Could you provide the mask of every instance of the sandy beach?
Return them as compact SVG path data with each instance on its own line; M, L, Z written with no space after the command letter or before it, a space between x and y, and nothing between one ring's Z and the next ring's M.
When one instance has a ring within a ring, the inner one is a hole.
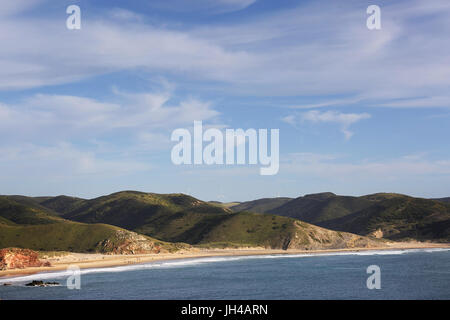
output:
M42 259L51 263L52 267L44 267L4 270L0 271L0 279L16 276L55 271L64 270L71 265L76 265L81 269L111 267L151 262L167 260L209 257L226 256L270 255L277 254L308 254L338 252L348 252L378 250L411 249L442 248L450 248L450 244L442 243L402 242L389 242L383 247L359 248L338 249L316 250L286 250L259 248L225 249L204 249L196 248L185 251L181 251L174 253L146 254L130 255L113 255L97 254L75 253L70 253Z

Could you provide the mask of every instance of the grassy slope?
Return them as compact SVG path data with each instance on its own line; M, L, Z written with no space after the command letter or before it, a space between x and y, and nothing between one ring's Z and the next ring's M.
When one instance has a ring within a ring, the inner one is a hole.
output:
M61 195L61 196L46 198L34 198L40 205L50 209L59 214L64 214L75 210L84 204L87 200L79 198Z
M393 193L381 193L359 197L338 196L329 193L305 196L297 198L279 207L269 211L274 214L297 218L301 220L334 230L350 232L362 235L368 235L377 230L382 230L384 238L399 240L405 240L410 239L446 241L450 241L450 205L437 201L410 197Z
M87 252L102 251L98 244L107 240L113 243L118 243L117 235L119 230L123 234L129 234L129 232L113 226L102 224L87 224L70 221L61 218L50 214L45 210L41 210L30 202L30 205L26 205L27 201L13 197L8 197L0 196L0 248L10 247L31 248L29 249L52 251L64 251ZM147 240L157 242L152 238Z
M65 218L81 222L92 223L105 223L117 226L170 241L179 241L185 238L182 234L190 231L195 232L194 228L199 228L199 224L207 224L209 219L214 219L216 215L227 214L231 212L227 209L198 200L192 197L180 194L170 194L166 195L128 191L124 191L86 201L83 205L75 210L64 215Z
M229 207L234 212L248 211L262 213L266 213L275 208L279 207L284 204L292 200L292 198L282 197L278 197L276 198L264 198L246 202L243 202Z
M337 196L331 193L322 193L316 194L308 195L294 199L279 207L269 210L269 213L292 217L310 223L320 225L321 222L332 219L344 216L371 206L373 202L367 199L348 196Z
M207 203L186 195L178 194L171 194L167 195L126 191L86 201L72 212L65 213L65 218L88 223L106 223L122 227L166 241L175 242L185 242L191 244L207 246L260 246L276 248L293 247L318 247L335 245L339 247L346 247L347 243L342 242L335 232L329 231L327 242L323 243L306 236L305 230L320 230L318 227L300 223L294 219L272 215L248 213L247 212L235 213L216 204ZM310 240L301 242L297 240L303 238Z
M259 246L268 248L297 249L323 249L346 248L379 246L383 243L364 237L344 232L336 232L309 224L295 219L273 215L242 212L230 216L212 229L204 237L199 245L217 247L244 247Z
M209 243L215 245L225 244L237 246L247 246L258 245L276 248L282 248L288 240L293 236L294 230L294 219L271 215L242 212L230 215L227 218L220 221L204 234L200 242L201 244Z
M385 238L398 240L409 239L450 241L450 205L437 201L409 197L397 194L382 193L360 197L337 196L331 193L315 194L297 198L287 202L283 199L262 199L241 204L253 210L265 210L280 202L285 204L268 211L276 215L243 212L235 213L219 204L204 202L184 194L159 194L125 191L90 200L62 196L54 197L29 198L18 196L0 197L0 247L16 243L23 247L51 250L95 251L95 246L100 240L109 237L118 229L107 225L112 225L130 230L165 241L178 242L200 245L229 246L251 246L284 247L286 243L301 245L296 239L302 238L305 234L317 232L317 227L297 222L294 218L335 230L367 235L381 228ZM328 234L331 243L337 244L336 234ZM309 237L309 245L321 243ZM340 243L341 248L347 244Z
M366 235L380 229L386 238L393 239L406 239L450 241L450 205L442 202L398 195L394 196L382 197L372 206L347 216L327 221L323 223L323 227Z

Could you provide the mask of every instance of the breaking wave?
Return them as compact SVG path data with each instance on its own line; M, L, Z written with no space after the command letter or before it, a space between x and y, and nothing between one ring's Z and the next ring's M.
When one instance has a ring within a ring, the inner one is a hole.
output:
M450 248L430 248L426 249L377 250L363 251L331 252L296 254L279 254L236 256L226 256L210 257L190 258L152 262L124 266L108 267L80 269L80 275L95 273L111 273L132 271L159 268L175 268L222 262L256 259L277 259L300 258L310 258L326 256L347 256L354 255L359 256L382 255L398 255L419 252L426 252L428 253L446 251L450 251ZM56 271L39 273L30 275L9 277L0 279L0 285L5 283L16 284L20 284L35 280L41 280L66 278L74 273L71 271L62 270L64 271Z

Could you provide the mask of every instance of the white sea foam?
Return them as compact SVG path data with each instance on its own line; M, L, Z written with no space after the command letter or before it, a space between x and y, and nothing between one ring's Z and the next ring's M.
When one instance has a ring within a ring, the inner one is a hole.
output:
M310 258L326 256L342 256L355 255L360 256L383 255L398 255L417 252L426 252L428 253L446 251L450 251L450 248L432 248L428 249L414 249L392 250L349 251L343 252L306 253L304 254L283 254L261 255L237 256L230 257L226 256L173 260L145 263L132 265L112 267L92 268L80 270L81 275L95 273L112 273L159 268L177 268L189 266L193 266L203 264L254 259L275 259L298 258ZM31 275L10 277L0 279L0 286L4 283L13 283L20 284L36 280L42 280L66 278L74 273L71 271L57 271L53 272L45 272Z

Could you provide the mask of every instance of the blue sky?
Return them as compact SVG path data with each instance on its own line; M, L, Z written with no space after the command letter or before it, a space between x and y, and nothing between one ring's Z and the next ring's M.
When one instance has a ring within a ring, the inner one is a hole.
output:
M280 1L246 0L85 1L7 0L0 10L0 194L51 195L65 194L89 198L122 190L136 190L161 193L178 192L188 193L205 200L237 201L276 196L298 196L309 193L331 191L340 194L359 195L378 192L396 192L425 197L450 197L450 3L446 0L416 1ZM276 176L259 176L259 166L174 166L170 160L171 132L177 128L190 128L195 120L202 120L205 125L220 128L280 128L280 170ZM65 26L67 5L80 5L82 30L68 30ZM381 7L382 30L368 30L366 7L375 3Z

